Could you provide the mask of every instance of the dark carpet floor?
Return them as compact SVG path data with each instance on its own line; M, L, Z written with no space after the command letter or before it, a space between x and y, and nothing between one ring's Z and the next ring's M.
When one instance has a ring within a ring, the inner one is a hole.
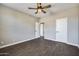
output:
M0 50L0 55L3 56L79 56L79 49L78 48L74 46L68 45L64 43L57 42L43 39L35 39L33 40L19 44L11 46L1 49Z

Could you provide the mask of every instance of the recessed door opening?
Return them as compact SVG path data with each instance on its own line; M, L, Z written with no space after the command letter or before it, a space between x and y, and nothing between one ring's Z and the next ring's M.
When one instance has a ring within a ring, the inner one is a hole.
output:
M44 38L44 23L40 23L40 36L43 40Z
M41 37L39 38L44 38L44 23L42 23L36 22L35 25L35 38Z

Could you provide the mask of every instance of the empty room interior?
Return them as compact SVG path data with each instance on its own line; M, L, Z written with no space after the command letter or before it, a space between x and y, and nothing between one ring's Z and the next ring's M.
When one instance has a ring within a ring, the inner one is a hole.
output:
M79 4L77 3L0 3L0 56L79 56Z

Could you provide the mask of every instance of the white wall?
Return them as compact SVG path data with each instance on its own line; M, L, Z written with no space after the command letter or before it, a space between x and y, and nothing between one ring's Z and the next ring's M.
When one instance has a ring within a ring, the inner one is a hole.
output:
M45 30L44 34L45 32L44 36L45 34L45 39L54 40L56 40L56 19L65 18L66 16L68 20L67 24L68 23L67 25L69 26L67 26L68 30L68 35L67 42L64 43L66 43L74 45L78 45L79 41L78 35L79 33L78 29L79 31L78 26L79 22L78 24L79 20L77 17L79 15L79 11L78 7L79 9L78 5L77 7L70 8L66 10L64 10L53 15L45 18L42 18L40 21L45 23L45 27L43 28L45 28L44 32ZM73 43L73 41L74 41L74 42Z
M0 43L3 42L3 44L0 44L0 47L3 46L16 43L16 42L27 41L33 39L35 36L35 32L34 34L35 28L35 21L36 19L35 18L28 15L24 13L14 10L11 9L7 7L0 5Z
M72 17L68 17L68 27L67 25L68 29L68 41L69 43L78 44L78 35L79 31L78 33L79 28L78 30L78 22L79 24L78 20L79 22L78 16L74 16Z
M78 45L79 45L79 16L78 16ZM79 47L79 46L78 46Z
M59 41L63 42L67 42L67 27L68 23L67 25L68 21L67 22L68 18L62 18L60 19L56 19L56 40Z

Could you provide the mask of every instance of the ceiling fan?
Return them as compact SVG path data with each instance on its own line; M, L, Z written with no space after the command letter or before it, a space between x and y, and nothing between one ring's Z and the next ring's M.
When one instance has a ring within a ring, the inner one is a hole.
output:
M37 3L37 7L35 8L30 7L27 9L32 9L36 10L35 14L38 14L36 13L41 12L45 13L47 12L43 9L50 8L52 6L50 5L44 6L43 7L41 3Z

